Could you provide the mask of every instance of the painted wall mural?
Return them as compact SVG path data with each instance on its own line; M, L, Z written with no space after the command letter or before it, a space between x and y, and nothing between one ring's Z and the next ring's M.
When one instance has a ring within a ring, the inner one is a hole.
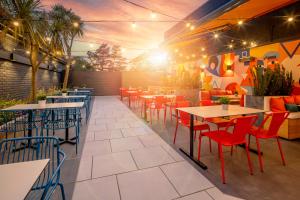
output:
M195 62L182 63L179 68L189 68L194 65L204 68L204 73L201 77L202 84L202 88L208 90L213 88L217 88L235 90L242 94L246 92L251 93L252 89L250 67L258 65L272 68L278 63L284 66L288 72L292 70L295 83L298 83L300 76L300 40L291 41L282 43L278 43L257 47L245 50L241 50L226 54L220 55L215 55L208 58L198 60Z

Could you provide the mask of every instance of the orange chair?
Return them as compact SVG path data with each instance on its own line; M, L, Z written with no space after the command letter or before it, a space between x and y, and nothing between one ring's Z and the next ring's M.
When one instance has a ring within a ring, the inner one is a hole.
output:
M255 137L256 139L257 148L260 167L261 172L263 172L263 162L261 157L261 153L259 139L276 139L280 153L283 165L285 165L285 161L284 156L281 145L279 140L278 131L280 127L289 114L288 112L275 112L268 114L262 123L259 127L253 126L250 132L248 141L250 145L250 137L251 135ZM271 116L272 118L268 128L264 128L266 123Z
M167 100L164 96L156 96L154 97L152 102L148 104L148 107L150 111L150 121L152 125L152 112L156 110L157 112L157 117L158 121L159 119L160 110L165 108L165 104Z
M173 142L175 145L176 140L177 132L179 124L186 127L190 127L190 115L187 113L182 111L178 111L177 113L176 111L176 125ZM194 134L196 135L198 130L200 133L205 130L208 131L210 131L210 128L208 124L206 123L201 122L197 120L195 120L194 123ZM190 103L189 101L180 101L182 102L178 102L176 106L177 108L184 107L189 107Z
M221 128L225 128L227 127L230 120L224 119L225 118L216 117L214 118L206 118L205 121L212 123L217 125L218 131ZM199 102L200 106L211 106L215 105L213 101L209 100L203 100Z
M225 184L224 162L222 146L230 146L232 147L236 145L241 145L239 144L245 145L248 161L248 165L251 176L253 173L252 164L250 158L248 143L246 140L246 135L250 132L251 128L258 118L257 115L252 115L250 116L240 117L232 119L229 124L229 126L227 126L225 130L221 130L213 131L205 133L200 133L199 139L198 154L198 160L200 160L201 148L202 137L205 136L214 141L218 144L219 155L221 162L221 174L223 183ZM232 133L228 131L230 124L235 124L234 128Z
M171 108L170 109L170 119L172 122L172 116L173 118L172 113L173 115L172 111L176 109L176 103L181 101L185 101L185 97L181 95L177 95L174 100L175 101L168 102L167 101L165 105L164 116L164 123L166 123L166 119L167 107Z

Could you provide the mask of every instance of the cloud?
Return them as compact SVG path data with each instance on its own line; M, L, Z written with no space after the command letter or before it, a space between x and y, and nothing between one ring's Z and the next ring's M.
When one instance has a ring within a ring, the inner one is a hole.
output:
M85 34L83 38L77 38L73 50L75 55L85 55L87 50L91 50L90 43L98 44L96 43L106 42L112 44L117 44L127 49L125 57L133 58L144 52L145 49L149 49L160 44L164 38L164 32L175 24L172 22L151 22L137 23L137 27L134 31L131 27L131 21L149 20L151 12L131 5L121 0L42 0L42 4L49 10L54 4L61 4L67 8L71 9L84 20L116 20L129 21L127 22L121 22L85 23ZM180 19L182 19L208 0L187 0L174 0L132 0L133 2L158 11L162 12ZM170 20L170 18L161 15L157 15L157 20ZM78 40L87 42L79 42Z

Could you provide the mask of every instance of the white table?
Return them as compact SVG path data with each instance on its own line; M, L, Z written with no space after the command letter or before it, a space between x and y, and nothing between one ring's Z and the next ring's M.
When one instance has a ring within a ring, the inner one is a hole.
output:
M25 198L40 175L49 162L49 159L43 159L45 160L40 160L24 162L9 164L0 165L0 198L4 200L20 200Z
M80 98L84 99L88 96L84 95L68 95L66 96L48 96L45 98L49 99L53 99L51 100L58 99L75 99L73 98L77 99L75 98Z
M190 114L190 152L188 153L184 151L184 150L180 148L180 152L181 151L198 165L203 169L207 169L207 166L203 163L199 161L194 159L194 142L193 144L194 138L194 130L194 116L196 116L206 119L204 118L224 117L228 116L245 115L261 113L262 113L266 112L263 110L245 107L243 107L236 105L229 105L229 109L227 110L223 110L221 105L217 105L215 106L210 106L192 107L176 108L178 109L176 110L183 111Z

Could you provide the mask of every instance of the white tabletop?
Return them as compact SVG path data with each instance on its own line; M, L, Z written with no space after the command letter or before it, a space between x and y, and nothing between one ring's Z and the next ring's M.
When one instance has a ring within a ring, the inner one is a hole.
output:
M177 96L175 95L142 95L139 97L146 99L151 99L157 96L164 96L166 98L174 98Z
M91 93L91 91L87 90L76 90L78 91L72 90L66 91L69 93L74 93L78 92L83 93Z
M61 99L76 98L86 98L86 95L69 95L65 96L48 96L45 98L52 99Z
M264 110L251 108L246 107L242 107L238 105L229 105L229 106L228 110L224 110L222 109L222 105L218 105L214 106L207 106L195 107L191 107L177 108L177 109L188 113L197 116L204 118L222 117L249 114L263 113L265 112Z
M43 159L45 160L40 160L24 162L9 164L0 165L0 198L4 200L4 199L11 200L19 200L24 199L29 192L41 173L47 165L50 159Z
M68 103L68 102L66 103L46 103L45 105L33 104L20 104L3 109L4 111L8 111L27 110L40 110L51 109L68 108L80 108L84 106L84 102L72 102Z

